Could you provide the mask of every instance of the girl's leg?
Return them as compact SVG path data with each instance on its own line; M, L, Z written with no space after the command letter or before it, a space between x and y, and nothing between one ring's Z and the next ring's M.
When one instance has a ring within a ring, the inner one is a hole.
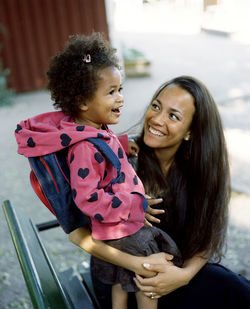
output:
M116 284L112 286L112 309L127 309L128 301L128 293L122 289L122 288L121 284Z
M95 293L97 299L100 305L100 308L112 308L111 291L112 293L112 285L101 282L98 277L95 276L93 272L93 262L91 257L91 275L93 286ZM129 309L137 309L137 304L135 296L135 293L130 292L132 293L129 293L128 306Z
M136 297L138 309L157 309L158 304L158 300L156 299L152 299L146 296L140 291L136 293Z

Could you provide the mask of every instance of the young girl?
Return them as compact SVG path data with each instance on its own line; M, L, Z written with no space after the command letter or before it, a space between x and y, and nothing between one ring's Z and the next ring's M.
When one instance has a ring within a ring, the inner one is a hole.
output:
M17 126L16 137L19 147L18 152L28 157L41 156L68 147L67 159L70 172L72 195L77 207L90 218L93 239L107 240L110 245L135 255L148 255L152 253L164 251L174 255L176 264L181 265L182 261L179 251L172 239L158 228L144 226L144 216L148 205L143 186L127 159L126 153L119 140L107 126L107 124L116 124L119 119L123 102L120 70L115 51L99 33L94 33L90 36L73 36L64 51L52 58L48 72L48 85L55 107L60 109L61 111L42 114L22 122ZM134 273L94 258L92 263L93 271L102 281L113 285L112 292L112 300L113 308L127 308L127 292L136 292L138 308L157 308L157 299L149 298L139 291L133 280ZM120 175L103 154L98 151L93 144L87 141L88 138L96 138L104 140L107 144L117 156L121 164Z

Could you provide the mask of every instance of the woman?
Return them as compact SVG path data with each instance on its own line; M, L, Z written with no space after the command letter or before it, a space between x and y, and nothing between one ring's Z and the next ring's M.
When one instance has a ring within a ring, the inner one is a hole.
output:
M193 308L250 308L250 283L244 278L217 264L206 263L211 259L218 261L222 258L227 225L228 213L228 204L230 196L230 185L228 159L221 120L215 102L207 89L201 82L194 78L186 76L181 76L162 85L156 92L146 112L142 133L136 141L139 147L137 172L143 183L147 194L154 198L164 198L160 208L164 209L166 213L159 215L160 211L149 207L147 218L159 226L171 236L177 243L185 261L182 269L171 264L171 256L164 254L157 254L146 257L134 257L92 240L86 228L77 229L70 236L71 241L97 257L135 272L137 285L148 297L159 298L159 307L181 308L187 304ZM108 287L103 286L93 278L97 296L104 305L102 296L108 291ZM144 271L152 271L157 274L148 278L151 274ZM154 217L158 214L161 223ZM155 203L153 198L151 204Z

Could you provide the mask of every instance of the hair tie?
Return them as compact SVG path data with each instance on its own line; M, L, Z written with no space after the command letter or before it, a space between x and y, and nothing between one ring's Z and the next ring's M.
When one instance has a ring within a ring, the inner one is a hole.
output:
M90 63L91 62L91 58L90 54L86 54L85 56L84 54L83 61L85 63Z

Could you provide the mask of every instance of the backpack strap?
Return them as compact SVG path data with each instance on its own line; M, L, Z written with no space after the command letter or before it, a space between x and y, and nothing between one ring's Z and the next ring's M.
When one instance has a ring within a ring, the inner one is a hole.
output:
M85 139L90 142L106 157L111 163L117 171L119 174L121 169L121 165L120 161L117 156L111 148L103 139L99 138L87 138L89 139Z
M105 189L110 186L110 190L111 194L113 192L112 187L112 185L119 182L121 175L121 163L117 156L111 148L103 139L99 138L87 138L89 139L85 139L90 142L102 153L105 158L107 158L117 171L117 177L111 180L104 188Z

